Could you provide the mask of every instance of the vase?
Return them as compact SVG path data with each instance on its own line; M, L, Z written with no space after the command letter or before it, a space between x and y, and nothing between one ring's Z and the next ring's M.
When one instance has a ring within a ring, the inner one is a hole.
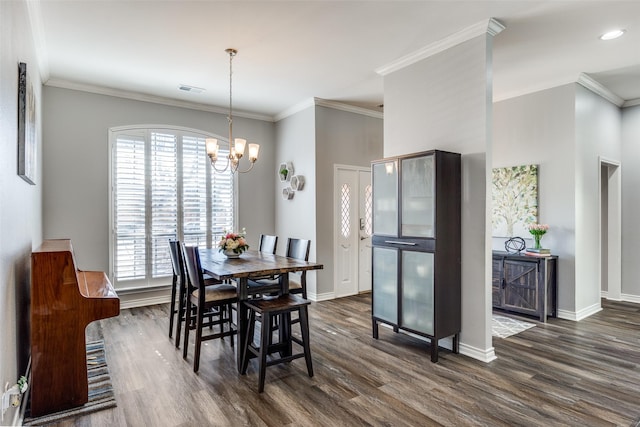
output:
M240 257L240 253L236 253L232 250L224 250L223 254L228 258L233 259L238 258Z
M534 236L535 244L534 248L537 249L542 249L540 241L542 237L542 235L540 234L535 234Z

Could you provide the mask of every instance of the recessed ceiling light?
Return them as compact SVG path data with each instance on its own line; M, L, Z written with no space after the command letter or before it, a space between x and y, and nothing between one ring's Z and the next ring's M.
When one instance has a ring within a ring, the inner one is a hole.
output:
M600 36L601 41L602 40L612 40L622 36L625 32L627 30L622 29L618 29L616 30L610 31Z

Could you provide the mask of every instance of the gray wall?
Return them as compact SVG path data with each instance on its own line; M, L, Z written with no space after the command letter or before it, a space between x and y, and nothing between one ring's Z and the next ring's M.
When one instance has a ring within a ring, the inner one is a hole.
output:
M462 314L461 351L474 354L478 358L490 359L493 353L491 337L490 258L490 221L488 200L491 159L491 60L492 36L483 35L462 43L384 77L385 94L384 157L434 149L462 153L462 192Z
M494 108L493 137L493 168L536 163L539 167L539 221L550 225L550 230L544 237L544 246L552 248L554 254L558 255L560 260L558 272L559 294L559 309L573 312L575 307L575 143L575 84L571 84L495 103ZM504 250L504 239L493 238L493 249ZM520 236L527 238L530 245L530 236Z
M228 137L228 124L224 115L53 87L45 87L43 108L44 154L46 161L44 168L44 238L71 238L79 268L109 271L109 173L108 130L112 127L128 125L169 125L195 129ZM275 149L273 123L234 116L234 134L260 144L260 156L252 172L239 175L239 212L238 225L247 229L250 246L257 247L259 233L270 233L274 231L274 200L275 194L274 177Z
M292 161L295 173L305 176L305 185L303 190L295 193L293 199L285 200L276 195L276 230L279 237L278 253L284 254L287 237L297 237L311 239L310 260L322 263L324 268L318 271L310 272L307 276L307 282L309 297L315 300L333 298L335 289L333 279L334 259L333 234L333 168L335 164L369 167L371 160L382 157L382 136L383 130L382 119L336 109L314 105L276 122L277 157L274 167L274 178L280 190L289 185L280 182L276 175L278 164Z
M325 107L316 107L316 174L317 237L318 241L316 248L319 260L324 264L324 270L318 273L317 296L333 294L335 290L334 275L334 201L334 187L333 176L335 164L365 167L370 167L370 162L383 156L383 119Z
M42 187L41 100L41 80L38 70L36 54L31 35L26 2L16 2L0 1L0 235L0 326L0 385L15 384L19 376L25 374L29 355L29 314L30 276L30 254L32 249L40 245L42 238ZM17 122L18 62L25 62L36 100L36 134L38 151L36 178L36 186L30 185L17 175ZM5 423L11 423L17 411L11 407L4 416Z
M640 215L640 105L632 107L624 108L622 113L622 203L622 293L624 298L640 302L640 263L637 256L640 252L640 228L637 223Z
M496 103L494 107L494 167L534 164L539 164L539 221L550 225L550 231L544 236L545 245L551 248L559 257L558 284L558 304L561 318L579 319L600 309L600 294L601 260L599 236L601 207L600 198L601 157L616 162L626 159L622 165L623 189L623 220L629 218L628 211L637 198L631 186L624 187L625 178L636 169L631 146L629 156L623 154L622 133L622 128L629 128L628 136L638 135L638 129L633 130L632 121L623 125L619 108L593 92L576 83L562 86ZM623 276L635 262L623 259ZM503 249L503 239L494 239L494 249ZM623 229L623 245L628 241L627 232ZM628 251L623 246L623 258Z

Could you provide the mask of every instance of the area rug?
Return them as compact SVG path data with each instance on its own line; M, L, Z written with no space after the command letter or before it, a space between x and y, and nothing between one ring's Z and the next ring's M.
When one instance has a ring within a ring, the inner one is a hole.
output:
M495 337L506 338L531 328L535 326L535 324L527 322L504 316L493 314L492 319L492 335Z
M112 384L105 357L104 341L95 341L87 343L87 361L89 401L83 406L63 411L34 418L30 418L28 414L28 410L22 425L29 426L40 426L60 421L67 418L81 416L104 409L116 407L116 402Z

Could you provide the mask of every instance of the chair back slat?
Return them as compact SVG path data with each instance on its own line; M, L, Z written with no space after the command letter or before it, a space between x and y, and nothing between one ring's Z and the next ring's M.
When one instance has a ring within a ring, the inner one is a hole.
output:
M204 291L205 286L201 266L198 247L196 246L187 246L183 243L182 248L185 268L187 275L189 286L189 294L196 289L200 289L199 296L204 302L205 289Z
M275 254L277 245L278 237L273 235L264 235L264 234L260 236L259 248L258 251L266 253Z
M287 249L286 256L292 258L308 261L310 249L310 240L304 239L289 238L287 244Z
M183 267L180 245L180 242L177 240L170 240L169 243L170 253L171 257L171 261L173 272L175 278L179 279L180 283L183 283L185 278L184 275L185 275Z

